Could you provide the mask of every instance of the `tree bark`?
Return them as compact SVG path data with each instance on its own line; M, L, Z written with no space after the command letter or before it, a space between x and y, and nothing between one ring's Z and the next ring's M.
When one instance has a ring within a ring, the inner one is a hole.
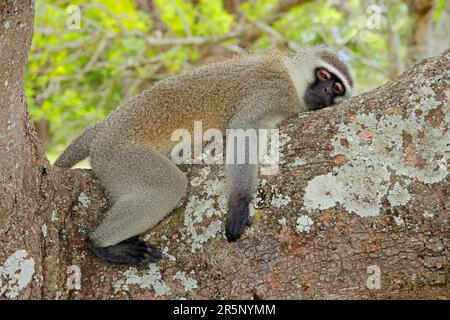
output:
M96 259L87 249L84 239L100 220L108 206L101 187L90 170L64 170L49 166L27 114L23 86L23 71L32 34L33 9L31 0L20 0L0 3L0 72L3 76L0 86L1 120L0 192L0 297L10 299L20 298L77 299L122 298L145 299L180 298L330 299L341 298L450 298L449 175L449 73L450 49L438 57L423 61L393 81L377 89L330 108L293 118L282 124L282 163L278 174L262 177L255 203L254 222L238 243L227 243L223 231L226 193L222 166L183 166L192 183L182 204L167 218L147 234L149 240L164 249L165 255L160 262L141 269L107 264ZM8 21L10 29L3 28Z
M42 178L47 172L49 165L31 121L27 109L23 77L33 34L34 1L28 0L15 1L10 0L0 2L0 144L0 244L0 297L4 296L14 298L20 293L22 298L36 298L41 296L40 292L24 284L33 279L33 283L42 283L37 280L42 271L42 266L38 261L44 254L41 239L41 227L43 220L42 212L47 203L41 187ZM19 264L23 272L14 274L5 262L5 258L13 254L10 263Z

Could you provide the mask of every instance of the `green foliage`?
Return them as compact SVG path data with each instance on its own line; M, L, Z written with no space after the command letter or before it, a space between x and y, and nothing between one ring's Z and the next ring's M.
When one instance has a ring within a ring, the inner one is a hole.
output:
M118 105L128 93L124 93L122 79L117 75L126 70L125 75L134 74L141 66L135 63L154 55L146 49L145 41L139 36L132 33L137 31L146 32L151 24L146 14L136 10L132 0L113 1L109 0L100 0L87 2L71 0L69 5L78 5L81 10L81 29L69 29L66 24L71 15L66 11L67 1L40 0L36 4L35 34L27 70L26 87L31 115L37 121L47 119L50 123L50 150L54 151L62 148L79 131L89 123L104 117L110 110Z
M103 118L126 98L137 93L160 79L189 68L194 64L199 64L206 47L191 45L150 45L146 37L158 38L149 14L137 9L135 0L93 0L88 2L79 0L37 0L36 5L35 34L27 69L26 88L29 106L33 118L38 121L45 119L50 123L49 153L54 154L60 152L68 142L90 123ZM360 92L375 87L386 81L386 71L391 62L389 56L390 45L384 25L379 28L368 28L369 6L382 1L356 0L342 1L346 10L336 6L336 1L317 0L283 11L271 27L273 32L262 32L249 50L256 50L278 44L280 37L297 45L326 45L336 51L352 65ZM161 37L177 39L214 36L227 34L240 27L239 22L243 18L247 27L258 21L262 21L278 7L280 0L252 0L243 2L239 8L240 16L226 11L221 0L155 0L162 21L168 28ZM384 15L390 17L392 28L403 40L402 54L406 56L405 40L410 29L407 8L401 0L391 0ZM73 24L67 25L76 15L76 11L67 11L69 6L78 6L81 14L80 28L73 28ZM448 0L436 0L435 20L439 18ZM221 45L239 44L239 39L232 39Z
M270 13L276 6L278 2L277 0L255 0L253 1L244 2L241 6L242 11L244 12L246 16L250 18L252 21L261 19Z
M442 14L449 2L449 0L436 0L435 6L435 10L433 18L434 22L436 22L440 20Z

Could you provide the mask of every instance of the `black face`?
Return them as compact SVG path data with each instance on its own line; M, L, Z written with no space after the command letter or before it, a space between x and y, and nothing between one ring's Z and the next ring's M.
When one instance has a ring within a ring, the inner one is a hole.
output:
M334 101L335 97L339 96L343 96L345 93L345 88L341 81L333 74L324 68L319 68L315 70L315 76L316 80L308 89L305 94L304 99L308 110L316 110L324 108L330 106Z

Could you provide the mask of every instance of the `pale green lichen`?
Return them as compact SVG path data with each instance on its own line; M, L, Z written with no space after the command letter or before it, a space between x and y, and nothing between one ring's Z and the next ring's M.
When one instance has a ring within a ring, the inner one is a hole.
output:
M411 200L411 196L407 188L403 187L397 182L396 182L392 190L389 192L388 199L392 207L396 206L405 205Z
M335 206L339 202L343 202L343 196L342 191L343 187L342 183L337 180L336 177L331 174L324 175L318 176L309 181L308 185L305 189L304 202L305 207L312 209L327 209Z
M307 164L307 161L304 159L300 157L296 157L293 162L288 165L291 168L295 168L303 166Z
M200 175L196 177L193 178L190 182L191 185L195 187L200 186L200 185L208 176L210 172L210 168L209 167L205 167L200 170Z
M350 167L344 166L337 175L338 180L342 181L343 188L342 190L344 198L342 204L345 209L350 212L354 212L363 217L374 216L378 215L381 205L382 198L387 194L389 186L389 172L383 167L371 167L360 165L361 166Z
M216 179L212 180L206 180L204 184L204 194L208 197L214 197L218 206L223 213L226 211L225 209L227 205L227 198L226 185L224 181L225 180L219 180Z
M0 297L5 296L8 298L15 298L19 295L20 291L24 289L28 285L32 279L35 269L34 267L35 265L34 259L31 257L27 259L28 254L26 250L18 250L11 255L0 268Z
M197 288L198 288L198 284L196 280L190 277L186 276L186 275L184 272L178 271L173 277L174 280L179 280L181 283L183 287L186 292L189 292Z
M78 198L78 207L87 208L88 208L91 202L90 200L84 192L81 192Z
M41 231L44 238L47 237L48 233L48 229L46 224L43 224L41 227Z
M169 248L167 247L165 247L162 252L163 255L169 258L170 261L176 261L176 257L170 254L169 253Z
M403 217L398 216L394 216L394 222L395 222L397 226L403 226L405 223L403 219L401 218Z
M204 243L218 235L221 231L222 222L220 218L226 213L226 202L227 195L224 181L216 179L214 180L208 180L200 179L198 186L202 187L203 191L200 196L196 195L190 198L186 206L184 217L184 224L186 227L187 233L186 235L190 237L191 245L191 251L194 252L200 249ZM211 220L211 218L215 219L205 226L204 220L207 219Z
M200 185L202 181L202 177L200 176L193 178L190 182L191 186L196 187Z
M53 209L51 215L51 220L52 222L56 222L58 219L58 214L56 209Z
M291 197L288 195L284 195L276 193L275 193L271 201L271 205L277 208L280 208L287 205L291 202Z
M427 211L426 210L423 214L423 217L427 219L432 219L434 216L434 214Z
M138 285L141 289L145 289L152 288L155 292L155 296L171 295L171 291L170 287L162 280L162 278L159 267L154 264L149 264L148 269L142 274L134 267L129 268L129 269L122 273L123 278L119 280L115 281L114 286L115 290L128 290L130 285Z
M297 220L296 231L299 233L305 233L303 232L309 233L311 229L311 227L314 223L312 219L309 216L305 215L301 215Z
M334 168L333 176L329 174L316 177L310 181L304 195L304 204L306 209L323 209L332 207L339 203L349 212L354 212L361 216L375 216L379 214L382 200L386 195L393 207L407 204L412 199L406 187L391 183L391 172L394 177L402 177L406 186L410 183L409 179L428 184L436 183L442 181L448 174L447 164L450 158L450 131L444 126L432 126L427 120L430 111L438 112L440 107L448 124L450 110L449 105L444 102L437 100L435 93L425 81L432 83L437 79L427 79L419 77L406 95L410 100L410 107L406 108L406 114L400 115L389 111L390 106L386 106L387 113L379 117L371 113L365 114L357 114L350 123L339 125L337 134L333 137L332 142L334 149L332 156L342 155L345 159L345 164Z

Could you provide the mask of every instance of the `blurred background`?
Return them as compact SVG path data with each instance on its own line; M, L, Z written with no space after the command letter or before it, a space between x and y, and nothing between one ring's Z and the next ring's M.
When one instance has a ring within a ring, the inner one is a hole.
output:
M361 93L374 88L397 76L415 62L436 54L450 47L450 0L393 0L389 1L331 0L95 0L88 1L67 0L36 0L35 34L27 68L26 85L29 108L37 130L45 146L51 162L80 131L90 123L103 118L126 98L140 92L160 79L203 64L244 52L252 52L268 47L295 49L307 45L319 45L328 47L351 65L357 81L357 91Z

